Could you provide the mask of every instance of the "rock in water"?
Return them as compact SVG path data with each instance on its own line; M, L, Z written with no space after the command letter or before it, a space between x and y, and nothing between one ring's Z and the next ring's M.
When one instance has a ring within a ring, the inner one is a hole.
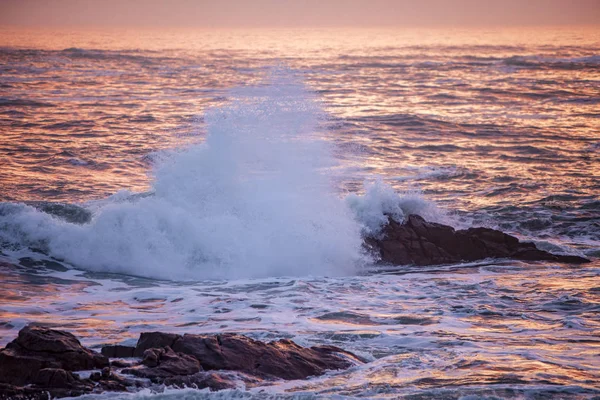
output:
M8 344L5 348L0 350L0 399L13 399L26 398L30 399L49 398L48 392L53 397L78 396L90 392L94 389L94 385L91 381L82 380L70 371L94 369L108 367L108 358L82 346L78 339L70 333L41 327L34 327L28 326L21 330L17 338Z
M20 331L17 338L8 344L5 349L0 350L0 382L15 385L22 385L30 383L36 380L40 371L46 369L61 369L67 371L88 370L108 366L108 358L82 346L78 339L70 333L41 327L33 327L27 326Z
M142 365L136 367L123 370L123 372L150 379L154 381L159 381L163 379L175 376L186 376L196 374L202 370L200 363L196 358L186 354L174 352L169 346L162 348L151 348L144 351L143 356Z
M399 223L388 216L388 222L378 237L368 237L365 241L379 256L381 261L397 265L416 265L421 266L475 261L487 258L507 258L531 261L552 261L568 263L586 263L590 260L576 256L555 255L539 249L532 243L521 242L515 237L494 229L484 228L471 228L464 230L456 230L450 226L429 222L417 215L410 215L404 223Z
M227 334L212 336L187 334L174 344L174 350L190 354L199 359L204 369L209 370L235 370L258 376L267 376L285 379L302 379L323 374L327 370L346 369L354 364L351 360L360 361L356 356L339 348L331 346L316 346L309 348L304 348L289 340L281 340L268 343L253 340L244 336L233 334Z
M164 344L169 343L170 348L176 353L189 355L197 359L204 370L233 370L260 377L288 379L304 379L310 376L322 375L326 370L345 369L362 361L355 355L333 346L316 346L308 348L304 348L289 340L283 340L267 343L254 340L245 336L234 334L208 335L199 335L187 334L182 336L157 332L142 333L135 350L136 354L147 352L151 345L157 343Z
M127 358L134 357L134 352L135 348L134 347L119 345L111 345L105 346L101 349L101 354L107 357L112 358Z
M145 332L141 334L136 346L134 350L134 356L139 357L143 357L145 351L153 348L172 347L175 341L181 337L180 335L170 333L156 332Z
M182 387L188 386L216 390L236 387L236 382L243 381L247 383L257 384L267 379L300 379L322 374L329 369L344 369L362 361L356 356L337 347L327 346L302 347L289 340L282 340L266 343L235 334L209 335L181 335L157 332L142 333L135 348L124 346L106 346L102 352L118 357L142 354L142 360L129 360L122 372L148 379L152 382L128 379L118 375L110 368L108 358L82 346L78 339L70 333L41 327L27 327L21 329L17 338L0 351L0 399L46 399L52 397L78 396L88 393L111 391L123 392L135 387L143 386L161 390L164 386L151 386L155 384ZM101 369L101 372L93 372L88 379L82 379L71 371Z

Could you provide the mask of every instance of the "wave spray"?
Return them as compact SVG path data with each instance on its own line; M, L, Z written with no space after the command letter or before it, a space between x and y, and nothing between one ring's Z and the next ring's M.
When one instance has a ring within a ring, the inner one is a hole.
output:
M245 87L231 92L232 102L226 106L211 110L206 114L207 136L203 143L163 154L153 169L153 196L133 196L124 201L110 201L95 211L92 220L85 224L74 224L53 218L30 207L21 206L18 212L0 212L0 239L44 248L52 255L86 269L114 272L175 280L249 277L351 274L362 261L360 226L336 191L328 171L334 163L329 143L314 134L322 114L314 95L285 70L274 70L266 84L256 87Z

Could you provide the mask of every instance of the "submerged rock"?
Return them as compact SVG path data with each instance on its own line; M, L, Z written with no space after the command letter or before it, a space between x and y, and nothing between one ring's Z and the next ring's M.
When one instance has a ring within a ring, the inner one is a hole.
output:
M487 258L507 258L530 261L552 261L568 263L585 263L590 261L579 256L556 255L539 249L532 243L521 242L515 237L494 229L484 228L471 228L464 230L456 230L450 226L429 222L417 215L410 215L404 223L399 223L390 217L378 237L369 237L365 241L370 248L379 256L381 261L397 265L416 265L421 266L475 261Z

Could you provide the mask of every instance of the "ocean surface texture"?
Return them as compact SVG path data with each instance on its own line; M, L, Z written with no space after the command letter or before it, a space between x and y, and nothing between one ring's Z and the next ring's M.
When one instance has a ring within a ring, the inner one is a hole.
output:
M213 393L189 389L92 397L134 399L274 398L487 399L600 399L600 30L591 28L454 30L106 30L100 31L0 30L0 347L12 340L23 326L33 322L71 331L93 348L109 343L133 344L142 331L205 333L237 332L262 340L290 338L302 345L333 344L371 360L368 364L314 378ZM411 213L456 227L485 226L504 230L551 252L587 256L593 262L577 266L543 262L530 263L501 260L439 267L379 266L361 245L364 234L378 234L386 212L400 219Z

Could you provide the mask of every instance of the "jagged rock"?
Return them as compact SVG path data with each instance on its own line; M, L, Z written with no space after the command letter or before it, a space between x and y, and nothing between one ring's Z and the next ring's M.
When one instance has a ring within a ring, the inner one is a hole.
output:
M26 399L31 400L55 398L56 397L79 396L94 391L94 384L88 380L82 380L76 375L69 371L63 369L53 368L46 368L39 371L32 382L25 386L4 384L0 384L0 399Z
M135 347L130 346L116 345L110 345L102 347L101 352L104 356L111 358L129 358L134 356Z
M77 388L70 389L56 388L42 388L34 386L27 386L23 387L0 383L0 400L47 400L51 398L70 397L76 397L88 393L87 389L83 391Z
M450 226L429 222L417 215L410 215L404 223L399 223L388 216L388 222L383 228L379 237L369 237L365 241L372 250L379 255L382 262L398 265L416 265L420 266L474 261L487 258L508 258L531 261L552 261L570 263L584 263L590 261L584 258L576 256L555 255L539 249L532 243L521 242L515 237L494 229L484 228L472 228L464 230L456 230Z
M99 388L103 391L126 391L127 387L138 386L138 382L125 378L112 372L108 366L102 369L101 373L94 373L90 378L91 380L99 382L98 383Z
M172 347L174 342L181 336L179 335L170 333L154 332L145 332L141 334L134 351L134 357L142 357L144 353L147 349L155 348Z
M235 334L211 335L180 335L156 332L142 333L134 352L144 356L140 363L121 372L149 379L154 383L184 387L208 388L215 390L234 388L239 381L255 384L265 379L301 379L321 374L330 369L344 369L362 361L357 356L333 346L319 346L304 348L289 340L282 340L266 343ZM51 397L77 396L105 391L126 391L132 387L142 387L149 385L147 380L128 379L113 373L108 365L108 358L82 346L75 336L66 332L37 327L26 327L21 330L17 338L0 351L0 399L45 399ZM87 379L81 379L71 371L101 368L101 372L95 372ZM174 346L151 347L168 342ZM118 354L118 350L110 349L104 353ZM212 370L205 372L202 368Z
M110 362L110 366L116 368L127 368L132 367L140 363L139 362L138 360L123 360L117 359L115 360L111 360Z
M39 371L33 383L36 385L47 388L70 388L76 386L79 382L79 378L75 376L72 372L61 369L51 368L47 368Z
M189 355L198 360L204 370L233 370L263 377L275 377L285 379L303 379L309 376L320 375L329 369L345 369L362 360L353 354L332 346L317 346L309 348L304 348L289 340L284 340L268 343L257 341L241 335L233 334L209 335L200 335L186 334L182 336L157 332L142 333L135 352L138 354L148 349L154 343L168 343L170 348L175 352Z
M242 381L247 384L257 384L261 382L261 380L246 374L229 371L202 371L193 375L183 376L178 376L170 377L164 380L163 384L167 386L172 386L180 388L194 388L201 389L208 388L212 391L217 391L227 389L233 389L237 387L236 382Z
M67 332L40 327L28 326L20 331L17 338L0 351L0 399L47 399L51 397L79 396L93 391L96 385L90 380L83 380L70 371L94 369L108 367L108 358L82 346L78 339L73 335Z
M258 376L267 376L285 379L304 379L310 376L322 375L327 369L345 369L353 365L353 361L360 361L356 356L336 347L320 346L305 348L299 346L290 340L283 340L267 343L254 340L247 337L235 334L210 335L195 335L187 334L173 344L173 349L179 352L189 354L198 359L205 370L235 370Z
M157 381L168 377L177 376L183 376L196 374L202 370L199 361L195 358L186 354L174 352L169 346L162 348L155 348L147 349L144 353L141 366L126 369L122 372Z
M108 366L108 359L104 356L82 346L78 339L70 333L41 327L35 327L27 326L20 331L17 338L8 344L5 349L0 350L0 382L16 385L23 385L34 381L41 370L49 368L69 371L86 370Z

